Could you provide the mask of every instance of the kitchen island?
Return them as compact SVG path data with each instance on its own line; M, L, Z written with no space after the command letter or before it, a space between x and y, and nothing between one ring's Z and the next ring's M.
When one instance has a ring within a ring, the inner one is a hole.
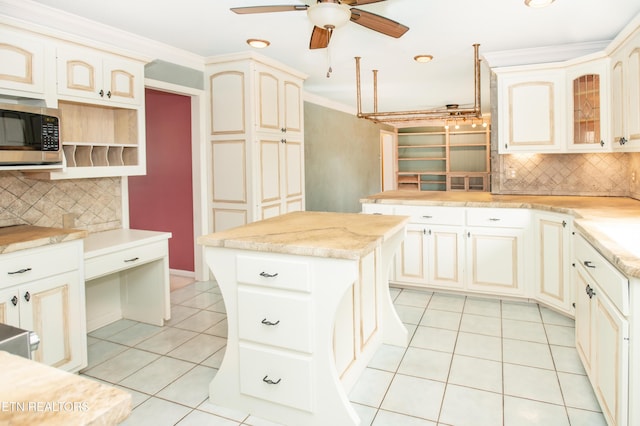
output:
M210 387L210 399L214 404L237 409L286 425L358 425L361 421L348 400L347 393L381 343L407 345L408 333L395 311L388 290L388 272L391 259L402 241L408 217L315 212L295 212L198 238L198 243L205 246L205 257L222 291L228 318L228 342L224 359Z

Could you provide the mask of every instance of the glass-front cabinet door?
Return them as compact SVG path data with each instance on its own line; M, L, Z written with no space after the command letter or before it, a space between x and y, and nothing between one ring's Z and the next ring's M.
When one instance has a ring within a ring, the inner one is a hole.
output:
M609 150L611 145L609 126L609 83L607 58L603 58L567 68L567 87L569 91L568 102L570 110L568 115L572 121L567 128L568 132L568 149L584 152L604 152Z

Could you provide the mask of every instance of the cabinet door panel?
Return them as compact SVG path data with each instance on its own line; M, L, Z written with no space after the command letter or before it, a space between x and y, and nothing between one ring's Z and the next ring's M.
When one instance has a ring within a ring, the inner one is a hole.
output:
M522 293L522 274L523 232L517 230L499 229L481 230L471 230L467 241L468 283L469 289L491 292L510 293Z
M511 145L515 146L532 144L539 145L554 145L553 130L554 123L553 114L553 101L554 85L550 82L516 84L510 87L510 127L509 132Z
M9 289L0 291L0 323L20 327L19 305L20 299L19 289L14 287Z
M45 53L44 44L38 40L12 33L3 28L3 40L0 44L0 86L9 89L39 93L44 93L44 57Z
M546 216L537 218L536 242L537 252L535 257L537 266L535 293L538 299L570 314L569 289L569 277L568 272L570 247L567 227L568 221L561 218L556 219L550 216Z
M284 86L284 117L286 132L301 132L302 124L302 104L301 87L293 82L285 81Z
M285 181L286 185L285 190L285 196L288 198L301 196L303 191L303 170L302 172L303 157L302 142L288 141L284 145L284 153L285 157L284 162L286 168L285 173Z
M464 283L462 272L463 259L462 244L462 231L454 228L441 228L435 227L430 229L429 259L429 284L461 288Z
M102 89L102 62L99 56L88 50L80 49L59 49L57 61L58 73L58 94L77 96L85 98L96 99L100 99L99 91Z
M423 226L408 225L406 229L406 234L399 250L396 255L396 281L421 284L426 284L427 273L426 269L427 265L425 259L427 248L425 230Z
M21 301L20 308L21 328L32 330L36 332L41 340L40 346L34 353L35 360L56 367L69 369L70 364L78 361L86 343L86 328L81 313L84 300L80 300L79 279L78 272L70 272L21 286ZM29 301L24 300L29 297Z
M593 326L592 322L593 316L593 305L585 290L590 286L591 287L588 275L584 273L581 267L576 267L574 274L575 290L576 294L575 301L575 321L576 343L576 348L588 375L593 381L592 373L593 343L592 339L593 331Z
M626 136L625 121L625 117L627 109L625 105L624 69L621 61L617 61L613 64L611 76L611 82L612 122L612 135L614 147L618 145L621 139Z
M595 348L595 390L600 400L601 407L609 423L615 425L627 425L627 403L629 372L628 367L628 348L629 326L628 322L615 308L608 299L598 294L599 288L596 288L594 315L595 328L594 332L597 337Z
M279 85L278 78L273 74L266 72L258 72L258 126L264 130L277 130L281 129L279 116L280 112Z
M260 140L259 168L260 184L260 203L267 203L278 200L281 198L280 186L281 177L280 172L280 141L270 140Z
M640 140L640 47L633 50L629 56L628 61L628 92L629 100L628 105L629 111L628 116L628 131L630 141L636 141Z
M246 178L247 174L246 165L246 140L228 140L226 141L212 141L212 166L214 171L212 190L213 202L236 203L247 203L247 185Z
M240 134L245 132L245 88L244 73L237 71L226 71L214 74L209 77L210 87L211 111L211 134L228 134L235 133Z

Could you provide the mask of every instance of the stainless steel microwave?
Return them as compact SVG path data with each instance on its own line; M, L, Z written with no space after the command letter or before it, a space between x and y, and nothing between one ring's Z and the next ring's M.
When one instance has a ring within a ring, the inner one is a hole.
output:
M47 165L62 164L63 153L60 137L60 117L57 109L13 104L0 104L0 165Z

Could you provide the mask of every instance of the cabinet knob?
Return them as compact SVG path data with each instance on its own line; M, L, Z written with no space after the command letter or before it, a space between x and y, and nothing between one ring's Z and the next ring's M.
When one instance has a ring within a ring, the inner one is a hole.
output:
M280 321L278 320L275 322L268 321L265 317L261 322L262 324L270 326L274 326L278 324L279 324Z
M287 130L284 126L282 129L281 127L281 132L284 133L286 133Z
M624 137L621 137L619 140L619 144L621 145L625 145L627 141L628 140Z
M591 285L587 285L585 289L586 293L589 297L590 299L596 294L594 290L589 286Z
M101 89L98 93L100 96L100 97L104 97L104 90Z
M28 303L30 300L31 296L29 292L28 291L24 294L24 298Z
M31 268L25 268L15 271L11 271L6 274L10 275L21 274L28 272L32 270Z
M277 384L281 382L281 378L280 378L276 381L274 381L270 379L268 379L268 375L265 375L263 379L263 382L273 385Z
M261 277L268 278L273 278L278 276L278 273L270 274L264 271L259 274Z
M280 142L283 143L287 143L287 140L283 138L283 140L282 138Z
M14 307L15 306L16 306L18 302L18 300L17 296L14 295L10 300Z
M107 94L107 96L110 100L111 96L111 91L108 91Z
M600 142L601 147L604 147L605 143L602 139Z

